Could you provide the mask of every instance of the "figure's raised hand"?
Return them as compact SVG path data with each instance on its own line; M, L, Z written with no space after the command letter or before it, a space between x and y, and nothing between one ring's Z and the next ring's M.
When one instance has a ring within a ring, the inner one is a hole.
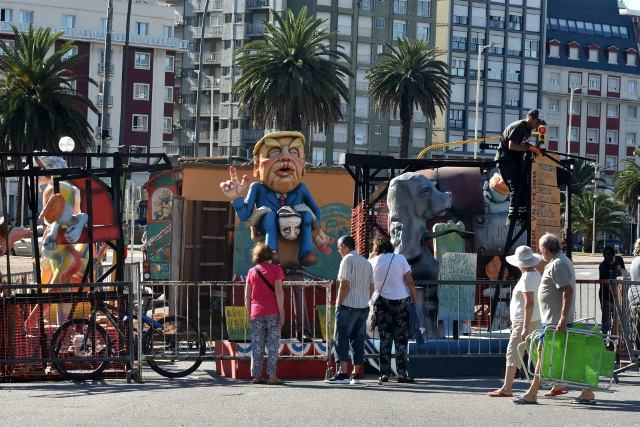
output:
M224 195L231 200L234 200L242 197L246 194L249 180L247 175L243 175L242 181L238 181L237 170L235 166L230 166L229 171L230 175L230 179L226 181L220 182L220 187Z

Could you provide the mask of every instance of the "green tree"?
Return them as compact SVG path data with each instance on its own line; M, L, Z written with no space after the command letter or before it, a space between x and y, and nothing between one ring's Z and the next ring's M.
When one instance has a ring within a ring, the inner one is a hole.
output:
M0 100L0 151L10 150L28 152L36 150L59 151L58 141L61 136L70 136L75 140L77 148L81 149L91 146L93 139L92 129L85 117L78 108L87 106L97 114L97 109L87 97L76 92L73 88L73 81L86 80L95 85L89 77L74 75L70 68L81 59L77 56L64 56L73 48L73 43L69 40L56 49L56 45L64 32L55 33L47 28L30 29L24 33L13 27L15 42L13 47L0 40Z
M307 10L304 6L296 17L289 8L282 16L275 14L275 25L264 21L267 31L263 39L248 43L238 50L237 64L242 70L242 75L234 85L233 91L239 95L239 108L250 114L254 126L284 130L303 130L303 124L323 130L332 123L342 118L340 110L341 99L348 100L349 93L343 79L351 74L347 65L338 60L350 62L350 58L343 53L329 47L329 42L335 35L322 28L323 20L307 15Z
M584 190L593 186L593 180L595 176L595 169L593 163L578 159L573 166L571 178L569 183L572 195L578 196L583 193ZM598 181L598 186L604 184L604 180L600 179Z
M408 157L408 151L411 125L414 107L418 107L432 122L436 118L437 110L444 111L448 103L450 94L448 66L445 62L435 59L437 51L428 48L427 44L422 40L416 40L412 41L407 38L397 39L397 46L387 45L387 50L382 55L383 60L368 70L369 90L374 109L381 114L399 113L401 123L400 156L404 158Z
M638 198L640 195L640 165L633 159L624 159L625 168L623 170L616 173L614 181L614 198L624 205L631 214L637 215L638 205Z
M623 236L627 229L625 225L627 221L624 212L624 206L611 198L610 195L596 190L595 208L596 238L605 233L619 237ZM593 237L594 199L594 190L585 191L573 199L572 214L572 222L573 232L583 234L583 243L585 248L590 248Z

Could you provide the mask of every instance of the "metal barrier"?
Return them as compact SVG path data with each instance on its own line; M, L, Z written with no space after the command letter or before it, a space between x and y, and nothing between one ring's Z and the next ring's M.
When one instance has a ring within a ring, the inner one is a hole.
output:
M223 361L248 361L251 356L251 338L250 323L244 304L245 282L157 282L140 282L138 293L138 318L149 324L145 330L141 351L153 369L167 376L180 376L192 367L194 361L216 360L218 372L230 369ZM280 361L295 360L313 360L326 363L328 355L326 343L333 333L332 281L284 281L285 323L282 329L280 348Z
M0 284L0 291L5 297L0 299L0 378L5 381L33 379L54 379L62 377L81 380L99 376L124 376L133 364L133 332L130 321L133 302L133 288L130 282L116 283L84 283L80 289L78 284L48 285Z

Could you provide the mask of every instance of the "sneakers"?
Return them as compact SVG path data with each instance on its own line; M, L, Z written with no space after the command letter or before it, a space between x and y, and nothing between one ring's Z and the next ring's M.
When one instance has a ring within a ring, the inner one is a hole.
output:
M359 374L355 373L357 374L351 374L350 381L349 383L352 385L358 384L362 383L361 382L359 375Z
M350 382L350 378L347 374L340 372L332 377L332 378L324 380L325 383L332 384L349 384Z

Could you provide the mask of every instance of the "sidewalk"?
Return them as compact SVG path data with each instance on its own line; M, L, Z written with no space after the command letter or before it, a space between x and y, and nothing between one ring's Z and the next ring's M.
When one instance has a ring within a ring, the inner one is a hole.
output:
M597 266L603 261L603 257L601 253L591 254L592 253L574 252L572 254L572 260L575 265L592 265ZM634 257L632 256L622 256L624 260L625 266L629 267Z

